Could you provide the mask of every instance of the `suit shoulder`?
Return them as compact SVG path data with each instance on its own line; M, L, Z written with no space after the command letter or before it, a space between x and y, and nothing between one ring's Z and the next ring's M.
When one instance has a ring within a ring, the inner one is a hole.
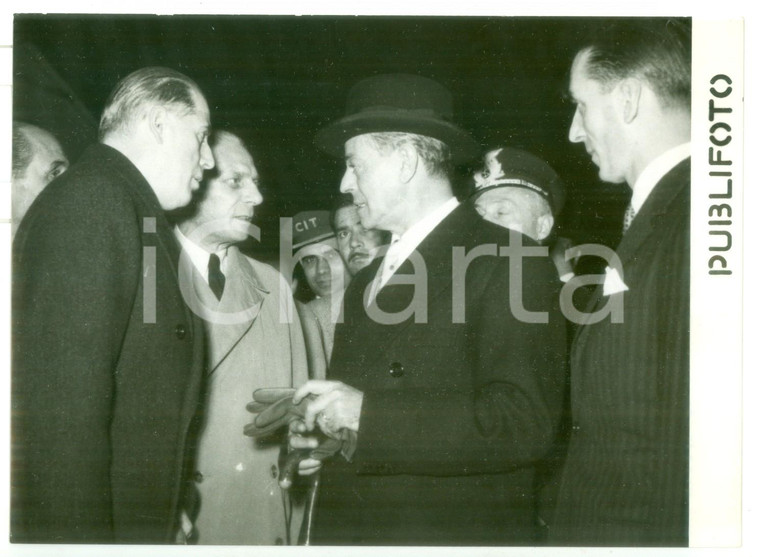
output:
M109 172L108 168L96 168L91 164L76 165L51 183L40 195L36 204L40 208L35 210L47 213L52 211L71 214L84 214L95 219L102 215L108 214L110 218L119 217L126 207L134 204L124 177L117 173Z
M471 202L465 200L454 215L451 223L455 228L455 242L469 249L484 245L496 244L500 246L509 245L512 232L505 228L485 220L476 212ZM527 245L535 245L534 241L524 236L523 243Z
M251 267L256 275L261 281L263 285L269 289L279 288L284 285L289 289L287 282L283 274L273 266L267 263L262 262L241 252L241 255Z

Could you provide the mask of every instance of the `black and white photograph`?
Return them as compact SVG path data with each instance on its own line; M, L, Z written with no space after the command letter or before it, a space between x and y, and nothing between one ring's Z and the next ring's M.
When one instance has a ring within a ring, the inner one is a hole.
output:
M42 10L16 5L3 20L7 200L1 222L5 247L4 370L1 542L8 555L139 555L362 554L380 549L403 555L615 555L639 548L665 556L681 550L743 550L754 536L750 522L746 405L751 406L743 337L745 189L745 57L746 18L740 3L729 2L724 13L663 6L646 11L604 10L408 7L379 14L357 8L290 8L170 3L166 6Z

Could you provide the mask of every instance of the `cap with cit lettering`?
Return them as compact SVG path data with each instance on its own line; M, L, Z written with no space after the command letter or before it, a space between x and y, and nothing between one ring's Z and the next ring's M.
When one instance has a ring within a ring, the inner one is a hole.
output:
M490 151L485 155L483 168L474 174L474 189L471 194L471 200L485 192L496 188L511 187L523 188L535 192L547 201L555 217L561 212L564 205L565 195L565 188L561 179L548 163L526 151L508 147L502 147Z
M313 210L301 212L293 217L293 250L297 249L307 245L325 240L334 236L334 232L330 224L330 212L326 210Z

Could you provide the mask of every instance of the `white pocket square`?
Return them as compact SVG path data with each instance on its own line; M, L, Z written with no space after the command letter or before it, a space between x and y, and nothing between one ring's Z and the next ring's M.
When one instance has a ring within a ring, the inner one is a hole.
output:
M603 286L603 292L604 296L607 296L629 290L628 286L624 283L617 270L608 266L606 269L605 280Z

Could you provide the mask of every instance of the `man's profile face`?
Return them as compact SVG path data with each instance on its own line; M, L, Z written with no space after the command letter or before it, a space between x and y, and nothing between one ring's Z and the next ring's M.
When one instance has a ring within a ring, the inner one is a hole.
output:
M535 193L519 188L501 187L481 193L475 200L474 204L477 211L484 219L497 225L517 231L538 241L543 239L539 230L538 216L527 196L536 195Z
M34 200L52 180L67 170L69 162L61 146L54 136L48 132L35 126L27 126L23 131L34 153L22 176L17 177L12 180L12 217L16 226L26 213Z
M353 205L339 208L335 213L334 220L338 249L352 277L371 262L382 243L384 237L380 231L373 229L368 230L361 223L356 206Z
M398 176L401 162L397 152L393 151L388 153L381 152L367 134L350 138L345 144L345 152L346 170L341 182L340 191L352 195L362 225L368 229L393 230L396 216L404 203L403 184L399 184Z
M604 89L599 81L590 78L586 71L587 52L582 51L575 59L572 67L570 81L570 93L576 105L575 111L569 132L569 140L574 143L583 142L594 164L599 168L599 176L601 180L613 183L621 183L625 181L627 166L626 148L627 144L623 132L622 112L619 105L615 87L608 91Z
M230 244L247 240L249 225L254 215L254 207L262 203L263 198L259 190L259 176L252 157L243 144L236 137L223 133L213 150L216 167L214 177L209 179L196 213L191 220L198 226L213 222L205 232L207 241L222 244Z
M329 239L306 246L299 253L299 261L303 269L308 285L316 295L324 298L342 290L348 285L349 278L346 267L337 249L337 245L334 237Z
M214 158L208 143L210 120L208 105L200 93L193 91L195 110L187 113L168 107L161 147L164 152L162 172L165 177L164 183L157 186L156 191L161 206L167 211L188 205L192 197L192 192L198 189L203 176L203 171L214 167Z

